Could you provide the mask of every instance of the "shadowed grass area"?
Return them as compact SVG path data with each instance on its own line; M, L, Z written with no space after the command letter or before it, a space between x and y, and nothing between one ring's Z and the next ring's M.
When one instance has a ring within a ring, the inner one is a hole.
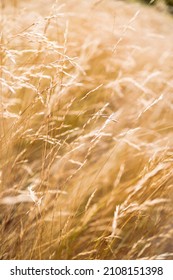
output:
M164 11L138 4L126 3L119 1L79 1L75 0L63 1L21 1L6 1L2 7L0 27L2 31L0 50L1 63L0 126L0 242L1 246L0 259L173 259L173 215L172 138L173 100L172 96L173 84L173 52L172 17Z

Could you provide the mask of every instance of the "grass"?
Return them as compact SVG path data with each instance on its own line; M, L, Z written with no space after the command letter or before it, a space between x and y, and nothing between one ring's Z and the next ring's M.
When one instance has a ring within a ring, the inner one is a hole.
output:
M128 4L121 1L75 1L20 1L5 2L1 7L1 50L0 139L0 259L173 259L173 212L172 139L173 100L172 96L173 84L173 45L173 21L170 15L165 12L139 4Z

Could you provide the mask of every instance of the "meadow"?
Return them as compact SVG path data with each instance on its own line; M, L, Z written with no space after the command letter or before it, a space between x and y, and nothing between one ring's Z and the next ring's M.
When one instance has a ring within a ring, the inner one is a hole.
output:
M173 18L166 10L135 3L110 0L64 0L50 1L42 0L36 1L13 0L1 1L0 30L0 59L1 63L0 78L0 260L13 259L89 259L173 259L173 121Z

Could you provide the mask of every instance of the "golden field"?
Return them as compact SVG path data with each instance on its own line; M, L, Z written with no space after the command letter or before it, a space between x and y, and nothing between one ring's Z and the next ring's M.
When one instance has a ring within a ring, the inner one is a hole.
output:
M121 1L67 0L48 1L44 0L28 1L1 1L0 42L1 76L0 91L0 259L173 259L173 131L173 19L166 11L136 3L125 3Z

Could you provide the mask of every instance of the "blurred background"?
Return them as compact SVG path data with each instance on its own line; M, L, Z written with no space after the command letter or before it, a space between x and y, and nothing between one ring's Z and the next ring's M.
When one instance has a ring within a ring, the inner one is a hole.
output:
M127 0L125 1L132 2L141 2L141 3L153 6L154 5L158 7L160 9L166 9L171 13L173 13L173 0Z

